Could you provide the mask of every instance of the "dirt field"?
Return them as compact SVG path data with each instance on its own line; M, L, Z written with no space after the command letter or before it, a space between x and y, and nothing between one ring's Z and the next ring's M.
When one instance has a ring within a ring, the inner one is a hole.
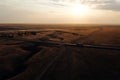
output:
M0 80L120 80L120 30L120 26L94 25L42 25L0 25ZM99 45L111 47L115 47L119 48L118 50L106 49L80 47L68 46L58 45L60 46L46 45L42 44L44 45L23 41L25 40L16 40L19 39L32 40L36 41L36 40L53 42L62 43L67 43L78 44L78 43L90 45Z

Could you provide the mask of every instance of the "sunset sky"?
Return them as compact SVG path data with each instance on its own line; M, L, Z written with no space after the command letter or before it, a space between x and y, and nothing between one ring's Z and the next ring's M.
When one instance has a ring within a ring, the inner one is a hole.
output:
M38 23L47 24L45 23L52 24L61 24L68 23L73 24L71 23L82 24L120 24L120 0L0 0L0 23Z

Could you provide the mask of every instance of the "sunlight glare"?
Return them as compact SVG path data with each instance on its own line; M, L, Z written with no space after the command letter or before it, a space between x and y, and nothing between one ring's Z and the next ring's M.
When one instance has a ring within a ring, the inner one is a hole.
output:
M75 16L79 16L82 15L80 16L86 15L89 11L89 7L85 5L81 4L75 4L71 6L71 13Z

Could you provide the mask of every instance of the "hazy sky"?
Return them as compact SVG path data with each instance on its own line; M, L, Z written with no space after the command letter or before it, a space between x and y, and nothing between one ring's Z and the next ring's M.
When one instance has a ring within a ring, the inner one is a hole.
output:
M84 23L93 24L120 24L120 0L0 0L0 23L73 23L86 24Z

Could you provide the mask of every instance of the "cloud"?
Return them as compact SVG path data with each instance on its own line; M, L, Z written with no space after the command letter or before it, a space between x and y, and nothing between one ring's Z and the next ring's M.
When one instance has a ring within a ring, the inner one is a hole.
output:
M88 5L92 8L97 9L109 10L114 11L120 11L120 0L49 0L57 3L77 3L75 2L83 4ZM94 7L93 8L93 6L94 6Z
M106 4L97 6L97 10L98 9L110 10L115 11L120 11L120 4L116 3L114 4Z
M95 0L94 2L90 2L89 5L91 5L96 6L93 8L98 9L107 10L116 11L120 11L120 0L97 0L99 1Z
M69 6L69 3L74 3L72 4L77 3L79 3L87 5L91 8L95 9L106 10L116 11L120 11L120 0L23 0L25 1L17 0L1 0L0 3L0 4L9 5L10 5L21 8L25 8L33 10L34 8L34 10L38 10L38 8L42 7L40 6L45 6L46 8L50 7L57 8L62 7L60 8L65 7ZM41 9L42 11L42 8Z

